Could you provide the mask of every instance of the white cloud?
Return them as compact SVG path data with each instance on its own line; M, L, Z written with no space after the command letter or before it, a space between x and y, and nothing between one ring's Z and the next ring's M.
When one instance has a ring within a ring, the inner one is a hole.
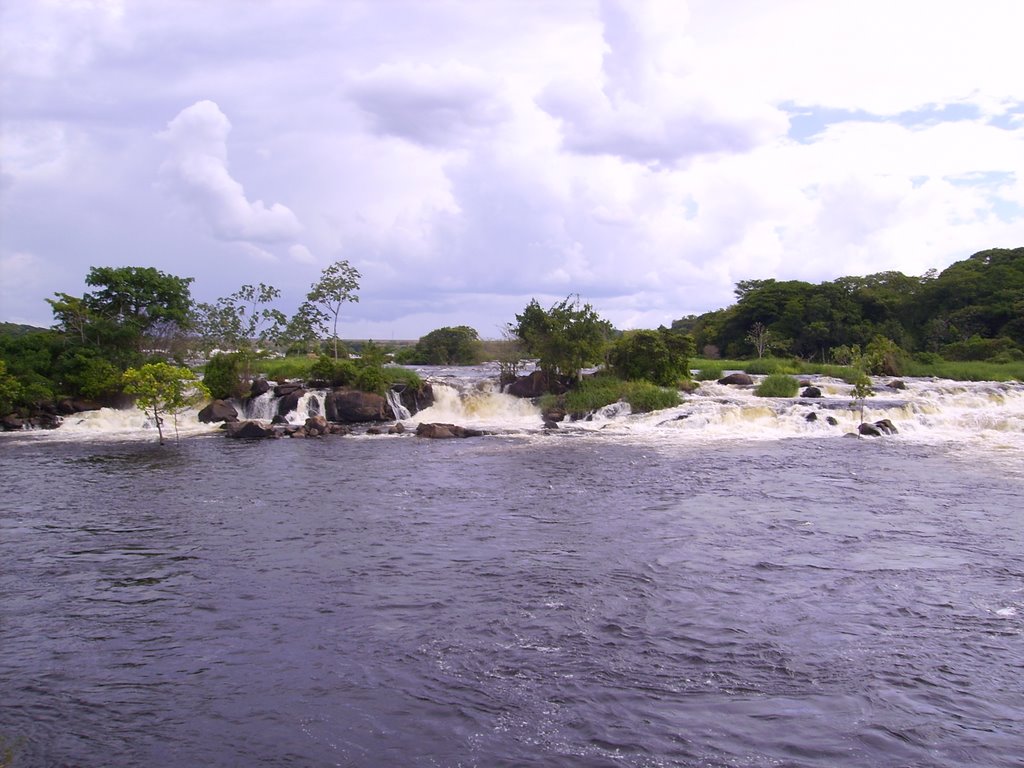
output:
M161 176L172 191L204 217L216 236L226 240L273 242L294 238L301 229L298 219L289 208L279 203L268 206L261 200L249 202L241 184L232 177L227 168L227 139L231 126L227 118L214 101L202 100L181 111L159 136L170 147L170 155L160 168Z

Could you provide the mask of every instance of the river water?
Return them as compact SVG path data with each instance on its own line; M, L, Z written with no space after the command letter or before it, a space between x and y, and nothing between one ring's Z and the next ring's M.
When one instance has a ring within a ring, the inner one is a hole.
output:
M1024 467L1016 388L991 403L991 389L954 386L925 408L935 385L922 385L913 402L880 404L878 413L903 415L899 436L846 440L775 405L770 429L762 412L731 422L729 397L691 405L687 415L610 416L547 434L533 427L455 442L384 436L242 442L196 433L162 447L119 430L0 435L0 766L27 766L1019 766L1024 745ZM462 412L463 423L497 418L478 404ZM950 431L967 419L973 431ZM964 397L977 405L968 419Z

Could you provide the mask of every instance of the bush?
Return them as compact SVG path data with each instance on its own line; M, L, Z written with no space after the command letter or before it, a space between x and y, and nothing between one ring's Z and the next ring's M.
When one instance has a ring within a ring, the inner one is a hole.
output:
M723 377L723 370L720 366L710 365L705 365L699 369L695 377L699 381L716 381Z
M354 385L359 390L383 395L389 389L389 383L383 372L382 368L378 366L366 366L360 367L355 378Z
M629 403L633 411L639 413L673 407L680 403L679 392L673 388L664 388L646 381L626 381L610 376L600 376L587 379L581 384L566 394L565 399L567 410L578 413L592 411L613 403L623 400Z
M795 397L799 389L798 381L791 376L784 374L770 374L756 387L755 395L762 397Z
M359 371L352 361L345 359L335 359L325 354L319 357L309 368L309 380L324 382L332 387L352 385L357 379Z
M241 396L244 392L244 385L241 377L242 361L237 353L231 354L216 354L206 364L203 375L203 382L214 399L226 399Z
M747 373L753 375L794 374L799 373L799 366L793 362L789 360L778 358L762 358L760 359L747 361L743 366L743 370Z
M941 351L944 358L948 360L959 361L981 361L992 360L998 356L1019 350L1016 344L1010 339L1003 337L991 339L983 339L976 335L967 340L944 345Z
M645 381L628 382L625 398L630 405L633 412L640 413L664 409L680 405L680 399L678 390L659 386Z
M419 389L422 385L422 379L416 372L409 369L397 366L384 366L381 370L382 374L387 382L389 387L398 384L404 384L413 389Z

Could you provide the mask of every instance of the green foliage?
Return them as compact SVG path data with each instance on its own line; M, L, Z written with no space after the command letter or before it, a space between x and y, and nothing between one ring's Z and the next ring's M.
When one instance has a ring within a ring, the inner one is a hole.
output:
M1002 356L1007 363L1014 358L1014 353L1020 353L1022 349L1012 340L1005 337L984 339L976 334L968 339L944 345L941 349L941 354L944 359L956 361L980 360L994 360Z
M309 378L318 381L322 381L333 387L348 386L356 382L359 372L355 363L347 359L334 359L323 353L309 369Z
M330 265L323 270L318 281L313 284L307 296L306 312L307 320L322 330L326 330L327 320L333 318L332 333L334 344L334 358L339 358L337 324L342 306L348 302L358 302L359 281L361 276L357 269L351 266L347 260L341 260Z
M612 332L611 325L599 317L590 304L581 304L578 296L570 296L545 311L534 298L521 314L516 314L516 323L509 328L510 332L522 342L527 352L539 358L539 367L547 373L578 376L582 368L602 362L605 345Z
M691 335L663 328L656 330L640 330L627 332L613 344L609 353L609 361L616 374L628 380L645 380L661 386L674 386L689 377L689 359L695 350Z
M355 387L364 392L370 392L382 395L388 390L389 383L381 367L372 365L370 366L360 366L357 373L355 381Z
M759 358L761 359L747 361L743 365L743 370L747 373L753 375L796 374L800 372L800 366L795 361L778 358Z
M961 381L1024 381L1024 362L1016 361L1001 363L990 361L955 361L933 360L923 362L916 359L908 361L905 376L932 376Z
M414 389L419 389L422 385L422 379L415 371L397 366L388 365L383 367L381 370L389 388L396 384L404 384Z
M404 360L413 363L432 365L473 365L482 361L482 347L476 330L468 326L441 327L420 338L411 356L407 354Z
M163 443L162 413L173 416L176 436L177 434L177 416L186 409L208 398L210 394L206 387L190 369L161 362L144 364L141 368L131 368L124 372L124 392L135 395L138 407L145 412L152 415L157 426L159 443Z
M108 360L96 354L90 354L84 349L64 357L65 364L63 382L70 391L91 399L101 399L115 394L121 390L121 370Z
M633 411L639 413L673 407L680 403L679 392L673 388L663 388L646 381L628 381L606 375L586 378L576 387L569 391L565 396L566 407L572 412L579 413L592 411L621 400L629 403Z
M237 353L229 354L216 354L205 365L203 377L203 382L213 398L224 399L241 397L244 392L244 383L242 378L243 366L241 356Z
M871 380L867 375L863 373L853 381L852 397L853 399L851 405L855 407L859 405L860 411L860 418L863 423L864 419L864 412L866 399L875 395L872 385Z
M868 373L876 375L885 375L896 376L901 375L905 355L900 347L890 339L882 336L875 336L868 345L860 362L860 366Z
M695 377L699 381L716 381L723 377L723 368L717 364L701 364Z
M0 414L5 414L11 411L20 400L23 389L21 384L12 376L8 374L6 364L4 360L0 358Z
M786 398L795 397L799 390L799 386L797 380L790 375L778 373L767 375L755 389L755 394L760 397L781 397Z
M286 317L281 311L267 306L280 297L280 291L272 286L261 283L257 286L245 285L229 296L218 299L215 304L200 303L195 307L193 322L201 338L204 348L208 350L216 348L253 352L257 349L275 345L281 338L286 326Z

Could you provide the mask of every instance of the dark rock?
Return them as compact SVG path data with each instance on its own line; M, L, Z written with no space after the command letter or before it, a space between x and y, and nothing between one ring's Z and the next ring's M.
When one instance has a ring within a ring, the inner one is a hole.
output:
M336 435L343 436L348 435L352 432L348 427L340 424L332 423L329 426L329 433L332 435Z
M284 416L292 411L296 410L300 399L306 394L306 390L300 386L296 388L287 390L284 395L279 395L278 410L278 414ZM280 388L279 387L275 389L275 395Z
M801 394L801 397L808 398L820 398L823 396L821 390L814 386L807 386Z
M389 434L403 434L406 430L405 426L402 422L398 422L391 426L388 431Z
M429 383L424 382L417 388L405 386L400 389L396 388L398 392L402 404L411 414L415 414L422 410L432 406L434 403L434 396L432 388Z
M898 434L898 430L894 424L888 419L882 419L874 423L874 426L886 435Z
M256 378L251 383L250 392L250 396L254 398L258 397L267 392L271 389L269 382L265 379L261 378Z
M829 425L834 426L838 426L838 421L835 417L831 416L826 417L826 421Z
M354 423L381 421L388 421L393 416L385 398L377 394L345 389L338 389L327 395L326 400L326 416L328 420L333 422Z
M568 391L569 387L566 379L555 376L550 377L542 371L536 370L525 376L519 377L506 388L506 393L516 397L525 398L536 398L547 393L556 394L563 394Z
M238 422L228 423L226 433L229 438L248 439L259 439L274 437L274 431L271 427L262 425L258 422L252 421L242 421Z
M742 385L740 386L752 385L754 382L753 378L748 374L740 372L738 373L733 373L718 380L717 384L730 385Z
M567 413L565 407L560 405L555 405L543 411L542 418L545 422L562 422L566 417Z
M275 425L286 425L291 424L284 415L279 414L275 414L270 422Z
M457 426L453 424L435 423L422 423L417 426L416 434L418 437L437 439L463 438L480 436L485 434L483 431Z
M371 427L366 430L365 434L370 435L380 435L384 434L384 430L379 427Z
M308 401L308 405L307 412L312 416L317 416L322 414L320 399L315 396L311 396Z
M101 408L100 404L96 402L79 398L65 398L56 403L56 409L57 413L63 416L71 415L79 412L97 410Z
M277 385L274 389L274 395L277 397L284 397L298 391L304 392L304 387L301 383L295 382L285 382Z
M5 431L19 431L23 429L25 425L25 421L14 413L3 416L0 420L0 427Z
M812 411L805 416L805 420L808 422L816 422L818 419L818 414Z
M238 411L227 401L218 399L211 402L198 413L198 420L203 423L226 422L233 422L238 421Z
M304 426L305 433L310 436L318 436L328 434L329 430L328 423L325 417L317 415L306 419Z
M544 429L551 430L559 429L559 425L556 421L552 420L545 419L543 423Z
M907 388L905 383L901 380L893 380L888 383L887 386L892 389L897 390L904 390Z
M881 430L873 424L865 423L861 423L858 427L858 432L860 435L872 437L879 437L883 434Z

